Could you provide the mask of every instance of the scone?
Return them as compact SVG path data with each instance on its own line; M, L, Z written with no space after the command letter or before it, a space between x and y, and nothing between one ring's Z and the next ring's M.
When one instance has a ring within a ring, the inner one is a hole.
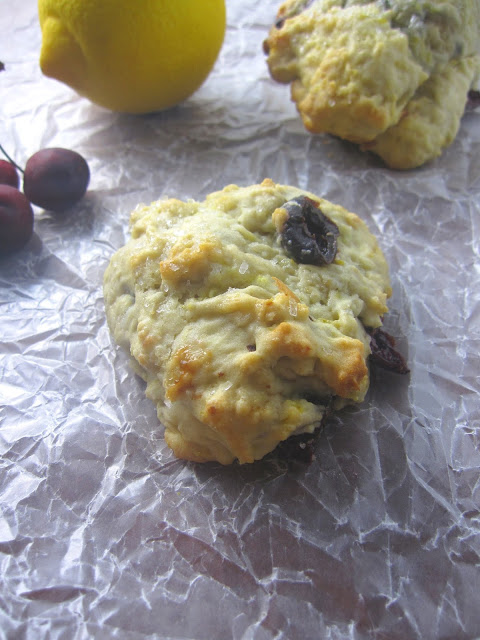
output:
M202 202L165 199L135 209L131 215L131 239L113 255L104 276L104 296L109 327L116 341L130 353L135 371L147 382L146 394L156 404L159 418L165 427L165 439L177 457L193 461L250 462L261 458L293 434L312 433L328 410L363 401L369 385L370 332L381 325L391 291L387 264L374 236L356 215L317 196L294 187L279 185L267 179L260 184L242 188L232 185L210 195Z
M453 141L457 133L469 90L477 85L480 72L480 1L474 0L286 0L279 8L276 22L264 44L270 74L278 82L291 84L291 94L306 128L313 133L329 133L355 143L378 154L388 166L398 169L414 168L440 155L442 149Z

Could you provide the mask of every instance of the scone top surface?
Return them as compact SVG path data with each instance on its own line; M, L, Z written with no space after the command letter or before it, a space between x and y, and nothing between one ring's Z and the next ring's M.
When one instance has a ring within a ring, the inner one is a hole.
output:
M390 291L387 265L373 235L355 214L307 192L267 180L261 184L243 188L232 185L208 196L204 202L165 199L138 208L131 214L131 239L113 257L105 273L104 288L108 324L116 340L131 354L136 372L147 381L147 395L156 403L159 418L166 427L165 439L178 457L196 461L247 462L259 459L292 434L313 431L320 422L328 406L362 401L368 387L369 340L363 326L379 327ZM288 211L285 204L300 196L308 196L338 228L337 253L333 263L320 266L297 263L282 246L282 231Z

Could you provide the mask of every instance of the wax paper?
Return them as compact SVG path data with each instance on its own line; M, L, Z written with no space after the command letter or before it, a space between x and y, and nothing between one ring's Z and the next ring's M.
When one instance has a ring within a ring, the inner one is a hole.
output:
M62 146L81 152L91 167L91 180L87 196L67 214L57 215L35 208L35 233L27 248L0 262L0 455L0 638L5 639L145 639L246 640L295 639L470 640L480 636L480 410L479 406L480 288L480 111L465 114L456 141L438 160L414 171L394 172L349 143L305 132L286 87L270 79L261 46L278 9L274 0L227 0L228 25L222 51L208 80L189 100L166 112L144 116L119 115L97 107L61 83L43 76L37 64L41 39L35 0L0 0L0 24L0 142L21 166L41 147ZM273 455L251 465L194 464L176 459L163 441L163 429L139 379L107 331L102 294L102 276L110 257L128 238L128 215L136 205L167 196L198 199L231 183L243 186L268 178L309 190L358 213L377 236L391 268L393 294L385 326L410 364L408 377L374 370L369 395L360 407L344 410L318 435L311 464L292 463Z

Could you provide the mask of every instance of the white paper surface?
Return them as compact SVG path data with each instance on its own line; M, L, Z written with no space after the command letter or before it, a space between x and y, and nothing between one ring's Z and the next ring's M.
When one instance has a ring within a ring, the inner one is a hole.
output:
M470 640L480 636L480 405L479 400L480 296L480 110L465 115L457 140L436 162L412 172L393 172L347 143L305 132L285 86L276 85L269 76L261 46L277 11L277 1L227 0L228 27L221 55L209 79L197 93L179 107L160 114L137 117L114 114L94 106L62 84L42 76L38 64L40 37L35 0L0 0L0 58L7 68L0 75L0 142L20 164L41 147L60 146L78 150L89 162L92 177L88 195L68 214L60 217L35 209L35 235L26 249L0 263L0 506L0 638L13 639L174 638L202 640L299 639ZM167 196L198 199L230 183L248 185L266 178L304 188L357 212L378 237L391 268L394 292L385 326L409 361L410 376L376 373L366 402L358 409L342 412L317 439L315 460L309 466L295 466L270 458L248 466L197 465L176 460L166 445L154 409L107 330L102 299L102 275L110 256L126 239L129 212L139 203Z

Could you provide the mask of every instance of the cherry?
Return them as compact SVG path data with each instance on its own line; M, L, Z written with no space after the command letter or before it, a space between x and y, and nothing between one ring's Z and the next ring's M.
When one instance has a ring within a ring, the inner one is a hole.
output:
M0 160L0 257L14 252L22 248L29 240L33 232L34 217L31 204L56 212L64 211L72 206L83 197L89 184L90 174L88 164L81 155L71 150L59 148L42 149L29 158L24 169L17 165L0 144L0 150L8 160ZM23 174L23 194L19 189L19 178L17 170Z
M19 250L27 244L33 232L33 211L30 203L22 192L10 185L0 184L0 256L5 256Z
M67 149L57 148L47 148L37 152L30 157L25 165L23 188L25 195L31 203L48 210L56 212L62 212L71 207L83 197L89 184L90 174L88 165L84 158L76 152Z
M0 184L6 184L11 186L15 188L19 188L19 178L17 170L15 166L11 162L4 160L0 159Z
M23 174L23 191L29 201L35 205L54 212L61 212L71 207L83 197L88 187L90 176L90 171L87 162L79 153L58 147L43 149L33 154L28 160L24 169L17 165L0 144L0 151L7 157L8 163L0 159L0 181L18 187L18 176L16 169ZM1 175L7 176L3 181ZM15 185L13 180L16 175Z

